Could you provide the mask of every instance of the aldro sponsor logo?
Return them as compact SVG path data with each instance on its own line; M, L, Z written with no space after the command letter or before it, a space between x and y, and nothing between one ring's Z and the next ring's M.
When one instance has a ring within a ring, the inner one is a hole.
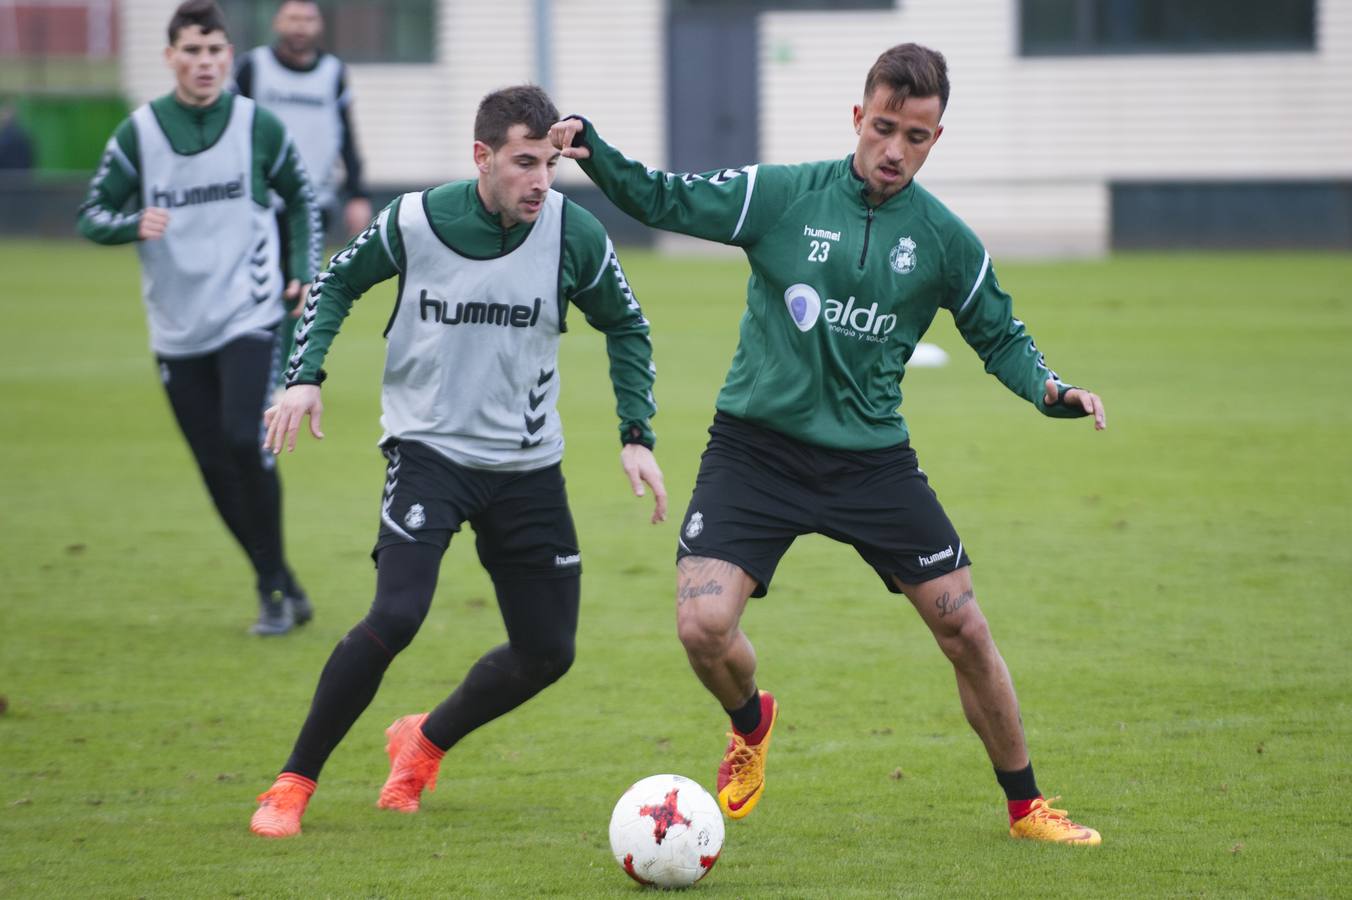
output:
M454 303L431 296L424 288L420 293L419 304L420 319L449 326L460 325L488 325L518 328L535 327L542 307L542 298L536 297L532 306L503 304L480 301L458 302Z
M175 208L238 199L245 196L244 187L244 177L242 173L236 180L177 189L172 186L163 187L156 185L151 187L151 206L165 208Z
M864 341L880 343L886 342L898 323L896 314L880 314L877 302L864 306L852 295L844 302L830 297L822 301L818 292L810 285L799 283L791 286L785 291L784 298L789 312L799 330L805 332L814 327L820 315L832 332Z

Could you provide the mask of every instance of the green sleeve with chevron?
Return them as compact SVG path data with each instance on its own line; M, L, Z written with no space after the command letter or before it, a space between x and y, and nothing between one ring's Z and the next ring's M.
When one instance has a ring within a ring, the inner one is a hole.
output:
M295 349L289 362L285 378L287 386L299 384L320 384L324 379L323 362L332 343L355 301L375 285L399 275L403 265L402 245L397 227L399 198L395 198L360 234L330 260L329 268L316 278L297 329Z
M610 376L614 391L621 443L640 443L652 448L656 440L649 421L656 411L653 388L655 374L648 323L626 279L612 244L600 222L588 211L566 200L563 289L569 301L583 312L589 325L605 334Z

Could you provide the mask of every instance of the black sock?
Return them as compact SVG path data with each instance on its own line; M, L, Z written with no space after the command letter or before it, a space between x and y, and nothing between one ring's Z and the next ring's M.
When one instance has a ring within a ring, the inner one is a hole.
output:
M429 608L443 551L438 547L426 544L397 544L380 550L376 598L369 613L337 644L321 674L312 705L284 769L316 781L327 759L372 700L391 661L412 640Z
M754 689L751 698L742 706L735 710L725 709L732 721L734 728L743 735L752 734L761 723L762 715L760 692Z
M295 773L316 781L326 760L373 698L392 658L386 649L377 642L362 622L340 641L323 670L309 713L283 771Z
M1033 800L1041 795L1036 783L1031 761L1024 769L1012 772L1005 772L995 768L995 774L998 782L1006 794L1007 800L1014 801Z
M431 712L421 728L426 739L439 748L446 751L468 733L518 707L563 676L573 663L580 596L580 579L575 575L563 578L495 582L495 589L510 641L487 652L471 668L455 691Z

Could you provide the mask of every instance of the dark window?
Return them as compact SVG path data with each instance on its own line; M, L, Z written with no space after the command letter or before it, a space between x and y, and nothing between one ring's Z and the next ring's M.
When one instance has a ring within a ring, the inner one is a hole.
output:
M827 11L896 9L902 0L667 0L670 11L697 10L769 12L776 11Z
M1020 50L1024 56L1082 54L1183 53L1238 51L1311 51L1315 48L1315 0L1020 0Z
M330 0L319 3L325 21L324 48L350 63L431 63L435 57L436 21L437 0ZM271 21L280 4L277 0L219 0L228 22L232 41L239 54L255 45L272 43Z

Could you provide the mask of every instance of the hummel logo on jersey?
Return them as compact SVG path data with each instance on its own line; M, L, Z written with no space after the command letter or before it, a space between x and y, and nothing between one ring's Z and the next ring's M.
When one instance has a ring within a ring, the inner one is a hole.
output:
M804 226L803 236L822 239L833 241L841 241L841 234L839 231L832 231L824 229L820 229L809 226Z
M519 328L535 327L539 317L542 305L542 298L535 298L533 308L521 304L511 305L479 301L457 302L452 309L450 302L430 296L425 288L420 292L419 307L421 321L430 320L445 325L480 324Z
M872 342L885 342L888 336L896 327L898 317L894 314L880 314L877 302L866 306L858 305L855 297L851 296L844 302L830 298L822 301L818 292L810 285L799 283L791 286L785 291L784 300L796 326L803 332L809 331L817 322L819 315L825 319L832 332Z
M556 555L555 560L555 567L561 567L580 565L580 553L565 556L563 555Z
M696 511L691 517L685 530L685 537L692 539L698 537L702 532L704 528L702 512Z
M244 177L242 173L237 179L227 182L195 186L176 190L172 187L151 186L151 205L164 208L172 208L238 199L244 196Z
M954 550L951 544L943 550L929 556L922 556L918 557L920 567L927 567L941 561L953 558L955 554Z

